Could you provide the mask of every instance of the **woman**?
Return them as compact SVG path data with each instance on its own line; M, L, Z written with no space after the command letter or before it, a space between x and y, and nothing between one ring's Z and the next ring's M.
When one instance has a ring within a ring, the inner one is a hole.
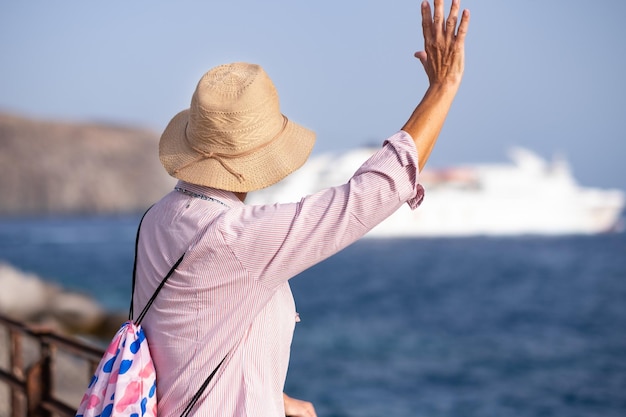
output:
M288 279L353 243L405 203L416 209L423 197L423 189L418 182L419 172L429 157L461 81L464 63L464 41L469 22L469 11L464 11L459 19L459 0L454 0L446 20L442 0L435 0L433 15L428 1L421 4L425 51L416 53L424 67L431 85L402 130L387 139L380 150L361 167L347 183L303 198L299 203L258 206L245 206L246 193L277 183L304 163L313 147L314 133L292 122L280 113L277 94L269 77L258 65L236 63L213 68L201 78L188 109L173 117L160 139L160 159L167 171L179 181L175 189L149 210L141 227L137 264L136 309L142 309L164 276L184 252L184 258L155 301L143 322L157 372L160 416L179 416L207 376L215 370L215 375L192 410L199 416L316 416L312 404L282 394L289 360L290 344L297 317Z

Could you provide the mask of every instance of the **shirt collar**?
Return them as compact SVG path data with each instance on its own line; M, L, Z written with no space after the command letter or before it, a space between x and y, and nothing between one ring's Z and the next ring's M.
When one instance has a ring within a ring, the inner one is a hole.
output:
M245 205L233 192L195 184L179 180L176 186L191 192L213 198L218 200L230 207L234 207L240 205Z

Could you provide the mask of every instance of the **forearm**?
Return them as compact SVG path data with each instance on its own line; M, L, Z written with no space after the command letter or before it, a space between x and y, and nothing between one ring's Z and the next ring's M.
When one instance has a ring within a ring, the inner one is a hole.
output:
M422 100L416 108L402 129L410 135L415 143L418 153L419 170L421 171L426 163L434 147L452 103L458 89L458 84L446 85L438 84L429 86Z

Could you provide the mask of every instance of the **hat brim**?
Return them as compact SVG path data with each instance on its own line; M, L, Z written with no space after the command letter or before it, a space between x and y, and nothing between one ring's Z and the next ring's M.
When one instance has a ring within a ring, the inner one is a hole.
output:
M185 139L186 129L189 118L189 108L177 114L170 122L162 134L159 145L159 155L161 163L170 175L181 180L191 183L234 192L247 192L266 188L280 181L303 165L309 157L315 142L315 133L289 120L280 135L253 153L238 157L225 158L230 170L242 175L238 177L224 167L216 158L202 158L200 154L191 148Z

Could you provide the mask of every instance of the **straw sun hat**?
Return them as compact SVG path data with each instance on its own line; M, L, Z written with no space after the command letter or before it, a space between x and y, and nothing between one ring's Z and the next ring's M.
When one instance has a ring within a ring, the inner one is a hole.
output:
M271 80L260 66L246 63L233 63L212 68L200 80L191 101L190 108L179 113L170 122L160 138L159 153L161 162L171 176L195 184L236 192L247 192L267 187L279 181L303 165L311 152L315 139L313 132L290 121L280 112L278 94Z

